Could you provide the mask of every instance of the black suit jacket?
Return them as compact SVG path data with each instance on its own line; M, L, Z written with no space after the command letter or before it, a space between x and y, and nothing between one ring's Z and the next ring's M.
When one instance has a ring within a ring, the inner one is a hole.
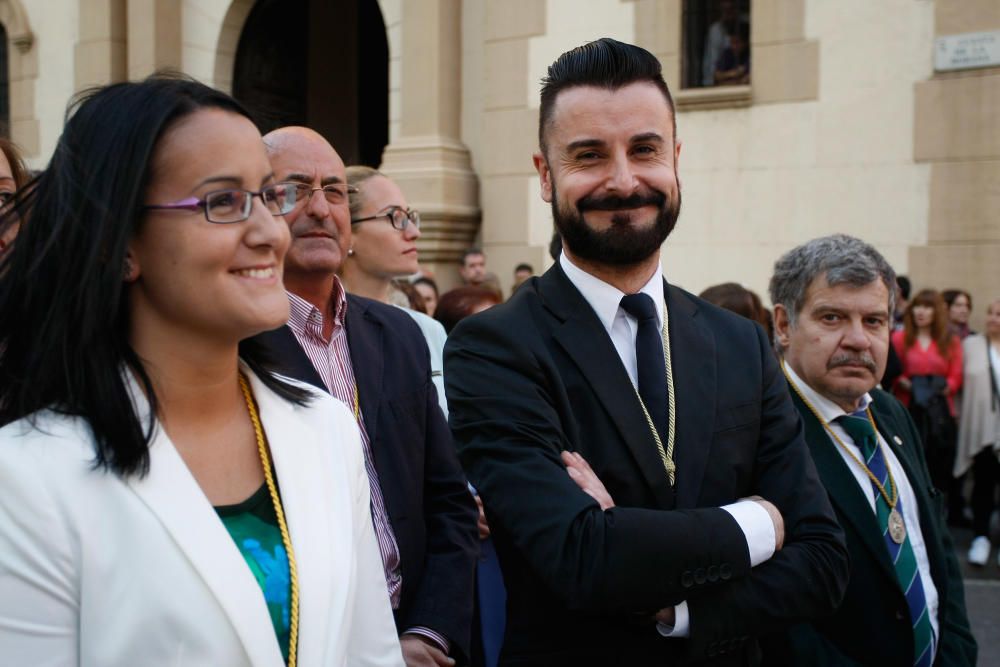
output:
M607 333L589 305L558 265L522 286L510 301L460 323L446 344L445 361L450 417L463 466L484 501L508 590L508 615L502 665L670 665L713 659L723 664L751 664L757 653L753 636L799 619L833 611L847 579L847 561L842 536L803 441L800 423L762 328L675 288L666 286L677 408L676 489L671 488L630 380ZM786 548L751 572L745 537L735 520L719 507L756 493L774 502L786 517ZM569 478L559 457L562 450L576 450L588 460L618 505L606 513ZM689 603L692 635L689 640L660 638L653 624L652 613L685 600Z
M845 533L851 562L851 575L844 601L835 615L810 625L797 626L784 637L766 641L765 661L774 665L802 664L838 666L864 664L901 667L913 665L913 636L908 609L875 516L851 472L818 419L795 394L793 400L803 418L807 443ZM958 667L976 665L977 648L966 616L963 583L950 536L943 518L943 494L932 486L918 433L905 408L893 397L878 389L872 391L871 411L877 427L899 461L914 492L932 577L939 596L939 646L935 665Z
M475 562L478 554L477 510L454 452L452 439L431 380L429 355L425 340L414 321L399 308L349 294L345 326L363 416L388 515L400 551L402 587L396 622L400 632L415 626L426 626L446 636L461 656L469 656ZM256 337L291 376L327 390L290 329L286 326Z

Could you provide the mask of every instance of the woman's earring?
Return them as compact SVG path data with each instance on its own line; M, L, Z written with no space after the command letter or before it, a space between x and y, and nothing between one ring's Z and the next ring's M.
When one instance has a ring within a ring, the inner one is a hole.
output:
M353 248L349 248L347 252L347 254L349 257L353 257L355 254L355 252Z
M123 281L129 283L135 281L137 277L136 275L135 268L130 258L126 257L123 263Z

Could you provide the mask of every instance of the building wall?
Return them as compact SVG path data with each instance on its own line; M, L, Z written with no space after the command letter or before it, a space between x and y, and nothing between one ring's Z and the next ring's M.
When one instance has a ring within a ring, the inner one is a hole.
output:
M37 78L29 83L30 91L11 90L11 105L12 111L20 105L17 94L34 96L25 112L37 122L37 142L33 147L15 133L15 139L24 145L29 168L43 168L56 145L62 128L64 115L68 101L76 90L74 48L78 41L79 13L77 0L52 0L46 3L25 2L21 4L29 22L34 38L31 48L36 64ZM8 52L14 51L9 47Z
M679 91L681 0L589 0L584 4L567 0L379 0L390 43L390 144L387 164L412 200L431 213L422 248L446 285L454 280L452 262L464 243L481 242L505 288L514 265L524 260L545 269L552 226L548 205L541 201L531 157L537 146L538 90L547 65L565 50L603 35L641 44L658 55L677 98L683 207L678 227L663 250L667 278L695 292L715 283L737 279L764 296L773 261L784 251L807 238L836 231L859 235L879 247L900 272L912 274L916 286L969 286L978 305L997 292L1000 198L995 187L1000 171L1000 67L946 74L932 71L935 36L1000 28L1000 6L993 0L753 0L754 83L747 89ZM173 67L229 91L237 41L254 0L0 0L0 19L26 25L34 41L12 58L11 102L14 136L24 144L31 167L43 168L60 134L67 101L82 86L144 76L157 67ZM981 307L972 321L981 326Z
M817 96L809 101L757 102L740 109L680 112L678 135L684 142L680 171L684 189L684 209L675 235L667 244L663 259L669 278L696 292L714 283L735 280L765 296L774 259L794 245L819 235L841 232L858 236L876 245L899 271L908 271L908 247L927 242L929 168L913 161L913 84L931 74L933 6L930 2L845 0L834 3L815 0L805 3L803 18L804 37L818 43ZM768 25L753 25L754 37L770 30ZM754 20L775 19L754 14Z
M907 271L910 247L927 241L929 167L913 160L914 82L930 77L933 42L933 3L908 0L779 3L757 0L752 18L754 57L758 67L749 100L707 109L678 98L678 137L683 144L679 168L684 202L678 227L663 250L667 278L695 292L715 283L736 280L764 295L774 260L783 252L808 238L837 231L858 235L876 244L900 270ZM544 258L552 227L548 205L541 201L530 155L535 152L539 82L548 64L566 50L601 35L642 43L660 56L668 80L678 92L681 1L673 0L626 2L611 0L588 3L586 13L567 0L547 0L544 14L536 9L533 23L522 18L532 12L503 12L508 16L486 41L485 105L482 137L468 141L482 179L483 239L492 267L505 282L517 261ZM515 21L509 15L521 16L522 29L497 32Z
M927 244L911 246L908 258L913 287L964 288L971 292L974 306L971 322L972 328L983 330L986 304L1000 296L1000 82L1000 68L992 68L939 73L915 84L914 159L930 171L928 231ZM934 35L940 36L1000 29L1000 5L994 0L936 0L934 8Z

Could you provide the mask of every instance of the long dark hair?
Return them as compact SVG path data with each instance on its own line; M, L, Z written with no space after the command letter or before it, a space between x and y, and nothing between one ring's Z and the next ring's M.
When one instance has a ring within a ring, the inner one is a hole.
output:
M154 434L158 404L150 379L128 341L129 308L122 276L127 245L143 221L140 206L150 178L150 162L161 136L181 118L203 108L218 108L250 118L246 110L230 96L178 75L157 74L141 82L120 83L85 91L69 105L65 127L48 167L30 186L20 191L0 222L0 233L19 219L26 219L11 250L0 261L0 425L28 417L46 408L87 419L95 440L95 465L122 475L146 474L149 464L149 444ZM270 388L290 401L302 402L307 394L275 378L256 346L241 342L240 355ZM141 424L127 389L126 366L136 374L150 404L149 422Z
M950 330L946 306L939 292L932 289L923 289L914 296L907 306L904 316L904 349L909 350L916 341L918 330L913 314L913 308L920 306L931 308L934 314L931 326L931 338L935 343L939 353L943 359L948 360L950 356L954 336Z

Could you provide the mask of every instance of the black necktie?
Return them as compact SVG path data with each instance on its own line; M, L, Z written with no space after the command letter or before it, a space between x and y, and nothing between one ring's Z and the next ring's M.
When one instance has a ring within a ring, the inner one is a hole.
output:
M655 305L651 297L643 293L623 296L620 303L623 309L638 320L638 330L636 340L636 349L638 388L639 394L657 429L662 443L668 443L668 395L663 345L661 331L657 324Z

